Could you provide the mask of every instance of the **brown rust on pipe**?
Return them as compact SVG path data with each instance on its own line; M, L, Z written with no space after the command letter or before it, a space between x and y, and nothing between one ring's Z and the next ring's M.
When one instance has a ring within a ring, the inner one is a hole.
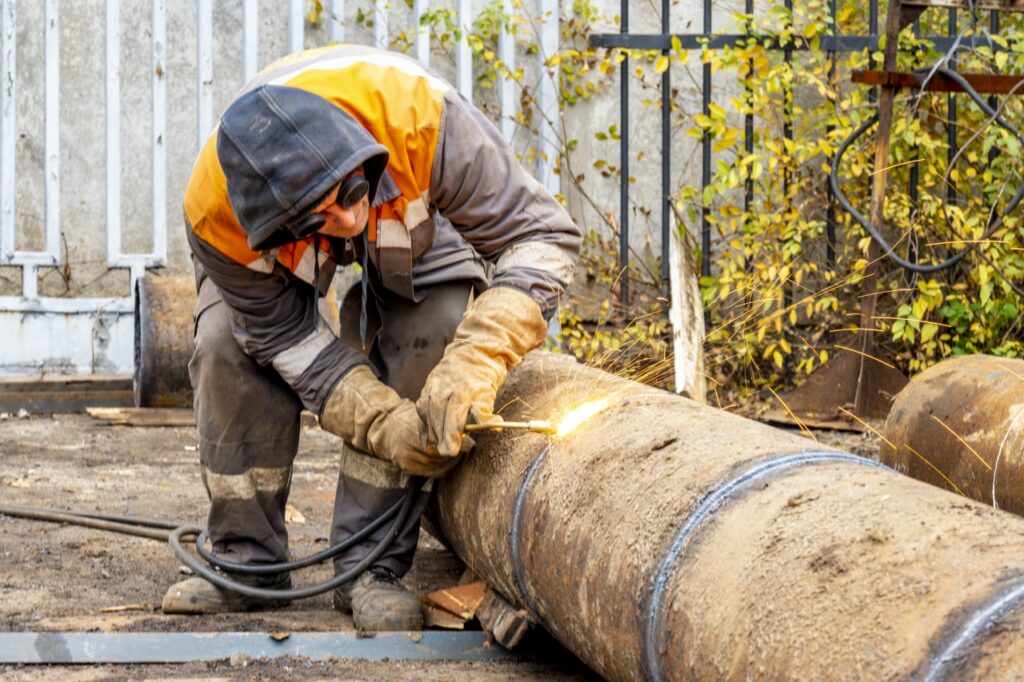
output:
M1006 678L1024 667L1020 604L1024 599L1024 521L794 435L575 364L570 358L537 353L512 373L499 399L504 418L521 420L558 415L570 402L615 393L616 402L564 440L528 434L492 433L477 436L477 450L439 484L438 514L442 532L469 566L517 607L529 609L553 635L608 679L642 679L655 672L665 679L807 679Z
M188 373L188 364L193 348L192 309L196 300L195 281L193 277L164 277L148 274L136 281L134 327L134 363L133 378L134 402L137 407L190 407L192 403L192 390Z
M880 460L902 473L1018 514L1024 514L1024 361L983 355L971 355L948 359L919 374L898 395L882 431L885 441Z

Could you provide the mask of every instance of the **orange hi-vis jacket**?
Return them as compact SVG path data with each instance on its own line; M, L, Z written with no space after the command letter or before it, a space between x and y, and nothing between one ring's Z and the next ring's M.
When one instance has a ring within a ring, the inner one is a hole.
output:
M449 84L406 55L360 46L340 45L290 55L267 67L231 104L195 162L183 201L187 233L198 267L213 283L231 309L235 335L243 349L260 363L272 365L302 398L307 408L318 412L341 375L366 358L342 345L317 313L315 291L325 292L337 265L359 260L387 290L416 301L418 288L458 280L475 281L478 287L511 286L530 294L549 315L570 282L580 243L579 230L555 199L524 171L491 123ZM341 241L318 236L295 240L286 228L320 201L342 178L361 166L371 184L371 209L364 237Z

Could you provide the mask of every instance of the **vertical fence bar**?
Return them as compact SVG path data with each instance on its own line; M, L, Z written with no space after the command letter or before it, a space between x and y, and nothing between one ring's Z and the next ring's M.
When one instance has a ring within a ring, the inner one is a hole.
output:
M121 249L121 145L120 132L121 110L121 85L120 50L121 36L120 13L120 0L107 0L106 6L105 67L105 204L107 235L107 265L114 266Z
M514 83L511 77L500 75L499 96L500 120L500 131L505 140L511 142L515 128L515 119L514 115L516 108L515 100ZM515 66L515 38L508 29L509 21L502 21L498 44L498 58L509 73L513 73ZM513 0L502 0L502 9L504 17L510 17L514 11Z
M703 201L703 191L711 182L712 145L710 136L706 131L702 138L702 169L701 180L702 198L701 221L702 256L701 265L701 276L708 277L711 273L711 240L710 209ZM712 72L710 63L704 63L702 74L702 113L706 116L710 116L710 107L712 100ZM712 0L704 0L703 7L703 19L702 30L705 35L710 35L712 30ZM710 327L709 313L706 312L706 327Z
M213 95L212 0L197 0L197 151L201 149L204 142L211 131L213 124Z
M388 4L387 0L375 0L374 29L374 43L377 48L387 48L389 40L388 19Z
M662 159L661 241L661 287L666 296L670 296L669 249L671 236L670 232L671 172L671 91L670 68L666 68L662 75L662 114L661 131ZM670 34L670 0L662 0L661 6L662 18L662 33L666 35ZM672 50L666 49L662 53L669 57Z
M289 54L293 54L302 50L304 45L304 25L305 19L304 14L305 4L304 0L289 0L288 9L288 36L287 49Z
M629 265L630 261L629 246L629 82L628 56L620 63L620 210L619 233L619 271L620 303L624 311L628 309L630 290ZM629 0L620 0L620 33L626 36L629 32Z
M948 120L947 131L947 142L948 146L947 161L951 166L957 153L958 141L958 107L955 93L950 93L947 97L947 116ZM957 10L951 8L948 12L948 33L950 37L955 37L958 32L958 21ZM955 205L957 201L958 190L956 184L951 179L947 186L947 202ZM955 55L950 61L949 68L955 69Z
M54 264L59 263L60 245L60 110L60 29L58 0L47 0L45 7L45 158L44 166L45 180L45 238L43 262L48 260ZM32 295L26 286L25 297L35 297L37 277L26 267L23 272L27 281L31 280Z
M243 15L243 83L247 83L255 77L258 71L258 40L259 36L258 29L259 24L258 15L259 9L258 0L244 0Z
M15 249L16 171L16 50L16 0L0 0L0 21L2 21L2 63L0 63L0 263L10 262L13 258Z
M332 0L329 21L329 41L339 43L345 40L344 26L345 8L345 4L344 0Z
M165 265L167 257L167 158L166 145L167 123L166 32L166 0L152 0L151 92L152 96L151 128L152 170L152 265ZM134 281L144 274L144 263L133 268L132 279L134 292Z
M747 156L753 154L754 148L754 126L753 103L754 94L749 81L754 69L753 59L749 59L748 64L748 76L744 84L744 94L747 106L751 109L744 116L744 149ZM744 182L744 211L747 225L750 225L750 213L753 205L754 181L748 168L746 178ZM747 17L747 28L746 33L748 37L752 34L754 15L754 0L745 0L744 11Z
M540 114L538 149L539 153L538 180L554 195L560 194L560 178L555 172L558 150L557 142L558 136L556 126L560 120L556 86L558 75L558 67L552 67L551 71L546 73L542 65L542 76L539 84L537 101ZM542 58L545 62L557 53L559 37L559 0L541 0L541 13L540 38Z
M826 261L830 269L834 269L836 264L836 211L834 194L830 183L826 183L826 197L827 201L826 218ZM830 0L829 8L830 16L830 32L833 39L833 45L838 42L839 34L837 11L837 0ZM828 77L830 87L836 86L837 78L837 67L838 51L830 50L827 56L830 65ZM834 117L838 112L839 106L839 93L837 87L832 108ZM830 137L836 127L830 122L826 127L826 135Z
M460 33L456 51L456 87L467 99L472 100L473 85L472 80L472 55L468 40L468 34L471 30L472 22L472 5L470 0L457 0L456 4L457 12L456 20Z
M421 23L423 17L429 10L429 0L414 0L413 7L413 17L416 28L416 38L415 47L417 60L425 65L429 65L430 61L430 39L428 28Z

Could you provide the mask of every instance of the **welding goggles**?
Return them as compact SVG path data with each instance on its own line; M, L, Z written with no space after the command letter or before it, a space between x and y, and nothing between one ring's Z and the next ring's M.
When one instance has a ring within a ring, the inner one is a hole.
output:
M370 185L365 176L354 176L343 183L339 189L335 203L343 208L347 209L352 207L368 194ZM326 216L324 212L317 213L307 212L285 227L297 240L302 240L310 237L322 230L326 222ZM310 211L317 207L322 201L312 205Z

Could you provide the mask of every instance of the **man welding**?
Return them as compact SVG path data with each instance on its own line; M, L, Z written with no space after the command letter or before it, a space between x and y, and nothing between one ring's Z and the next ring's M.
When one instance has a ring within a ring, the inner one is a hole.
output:
M508 370L545 339L548 322L571 279L581 242L581 233L558 202L518 164L511 150L488 120L448 84L407 56L347 44L291 55L268 67L231 103L195 162L184 198L186 231L196 269L195 348L189 370L194 391L202 476L210 501L208 529L216 557L240 564L280 563L289 559L284 513L304 407L319 416L321 427L343 439L340 474L333 512L331 543L342 541L366 526L401 498L409 475L438 477L459 461L466 425L493 419L494 400ZM363 630L415 630L423 627L419 601L399 583L413 562L422 504L383 554L362 574L334 591L334 607L351 614ZM171 586L162 604L165 613L204 613L253 609L262 604L195 577ZM337 266L360 265L363 279L342 300L340 338L319 312ZM388 530L383 527L335 559L336 575L358 564ZM287 574L229 576L251 586L286 590L292 582Z

